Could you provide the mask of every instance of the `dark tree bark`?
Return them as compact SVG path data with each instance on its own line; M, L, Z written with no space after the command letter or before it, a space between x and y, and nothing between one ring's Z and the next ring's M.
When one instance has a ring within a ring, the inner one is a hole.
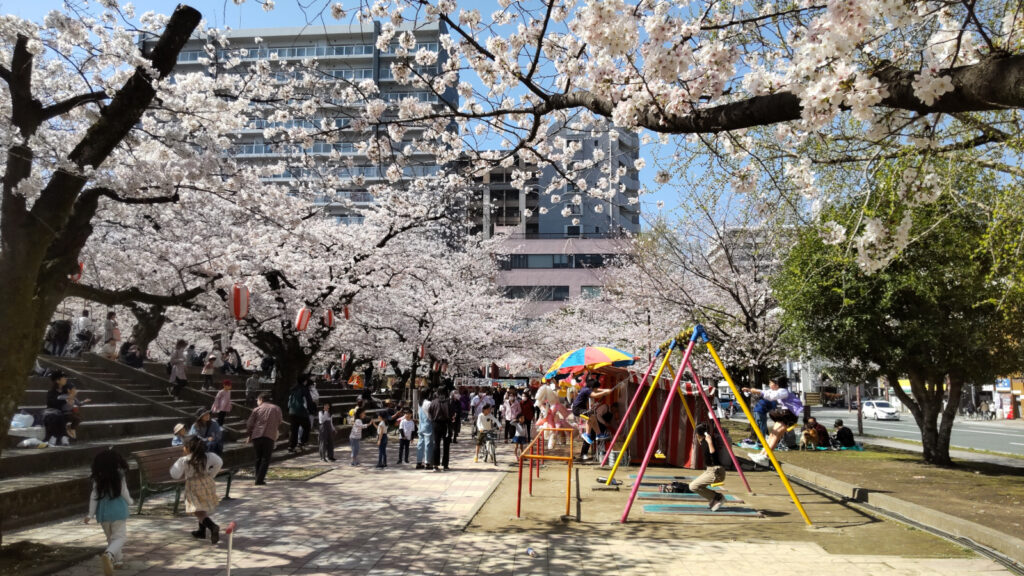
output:
M92 232L91 222L101 197L110 196L102 190L85 190L87 180L82 171L55 170L29 210L26 198L17 191L18 184L32 174L34 155L28 143L42 123L76 106L103 100L106 94L95 94L46 108L33 95L33 55L27 50L28 38L19 37L11 53L10 67L3 76L11 96L11 122L18 130L17 142L8 149L0 206L0 310L0 415L0 445L6 440L11 418L21 398L46 326L64 295L69 282L68 276L78 270L79 253ZM138 67L133 75L101 111L66 160L81 169L99 167L130 132L150 106L156 94L148 71ZM171 72L181 49L201 20L200 12L181 4L175 11L150 55L152 66L161 79Z
M957 375L944 375L920 370L909 370L908 375L912 392L908 394L899 386L897 373L888 373L887 379L900 401L909 409L921 431L922 439L922 455L925 462L941 466L953 466L949 453L950 437L954 420L959 406L963 380ZM948 400L944 407L945 389L948 385Z
M133 302L127 306L137 321L132 330L131 337L143 357L146 358L149 344L157 338L167 320L166 314L167 308L159 305L147 307Z

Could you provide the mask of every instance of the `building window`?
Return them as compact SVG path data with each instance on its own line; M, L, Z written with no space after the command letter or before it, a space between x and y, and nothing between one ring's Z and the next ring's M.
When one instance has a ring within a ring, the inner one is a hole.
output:
M582 205L570 202L565 204L565 207L568 208L568 213L571 215L582 215Z
M569 286L505 286L504 291L505 297L513 299L526 299L534 301L564 301L569 299Z
M566 225L565 228L565 237L580 237L581 233L581 226L577 225Z
M602 292L602 286L581 286L581 296L584 298L596 298L600 296Z
M604 266L605 260L604 255L600 254L577 254L575 260L576 268L599 268Z

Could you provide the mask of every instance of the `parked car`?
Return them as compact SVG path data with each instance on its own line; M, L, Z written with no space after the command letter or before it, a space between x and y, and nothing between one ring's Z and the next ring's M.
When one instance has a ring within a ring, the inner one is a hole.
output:
M898 409L887 401L881 400L869 400L864 402L863 409L863 418L872 418L876 420L900 420L900 415Z

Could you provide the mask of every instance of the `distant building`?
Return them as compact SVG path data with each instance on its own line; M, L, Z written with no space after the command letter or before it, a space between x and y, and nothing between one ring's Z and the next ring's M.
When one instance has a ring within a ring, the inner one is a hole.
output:
M638 157L638 140L635 134L618 129L595 136L591 132L563 128L553 135L579 144L578 159L595 158L595 149L604 151L604 158L578 175L594 191L602 181L614 191L609 200L599 199L568 183L552 194L543 193L558 176L554 167L539 168L521 161L510 167L495 167L477 176L479 195L470 209L470 231L488 237L504 234L508 239L504 248L510 253L500 258L498 281L509 297L532 300L528 315L537 316L556 310L572 298L598 295L603 288L602 268L628 251L630 238L640 232L639 183L635 162ZM517 173L531 175L518 187L513 182ZM621 171L617 184L607 182L608 174Z
M315 94L321 105L309 116L298 118L272 118L273 105L254 105L252 119L247 129L233 135L233 145L225 153L253 166L284 166L277 173L264 177L265 181L310 189L315 203L324 206L329 214L343 222L361 221L358 210L372 204L373 199L367 188L373 184L384 183L390 161L374 162L358 146L367 140L367 132L347 129L352 121L360 116L367 100L379 99L394 106L407 97L444 106L441 100L458 107L458 94L452 87L439 97L425 86L419 88L395 81L392 64L422 49L437 53L437 61L429 66L413 66L414 72L426 79L436 76L447 59L447 52L439 49L439 37L448 31L442 22L417 25L414 31L416 43L412 49L402 49L398 43L399 34L411 28L400 27L388 47L382 51L376 45L382 28L379 22L346 26L318 26L248 29L227 32L230 45L211 54L205 50L206 39L191 39L180 53L175 73L213 72L220 74L244 74L250 64L259 61L271 62L278 83L294 82L295 74L284 69L285 65L300 63L305 71L315 67L318 77L339 88L356 87L364 80L372 80L381 91L356 104L343 102L329 94ZM403 145L422 135L422 127L408 126L402 142L394 144L407 152L401 180L435 176L440 169L433 155ZM329 133L301 149L265 137L265 129L283 128L324 129ZM241 62L234 66L226 66L230 58L238 56ZM393 106L384 116L393 114Z

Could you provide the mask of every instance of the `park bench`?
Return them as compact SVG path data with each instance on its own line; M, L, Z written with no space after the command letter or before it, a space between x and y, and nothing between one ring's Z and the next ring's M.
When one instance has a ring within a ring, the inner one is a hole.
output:
M137 514L141 514L143 504L147 496L173 490L175 491L173 514L177 514L182 490L184 486L184 479L177 480L171 477L170 469L174 462L184 454L180 446L169 447L133 452L130 456L137 462L140 476L140 490ZM237 468L223 467L217 476L227 476L227 484L224 499L230 499L230 493L231 483Z

